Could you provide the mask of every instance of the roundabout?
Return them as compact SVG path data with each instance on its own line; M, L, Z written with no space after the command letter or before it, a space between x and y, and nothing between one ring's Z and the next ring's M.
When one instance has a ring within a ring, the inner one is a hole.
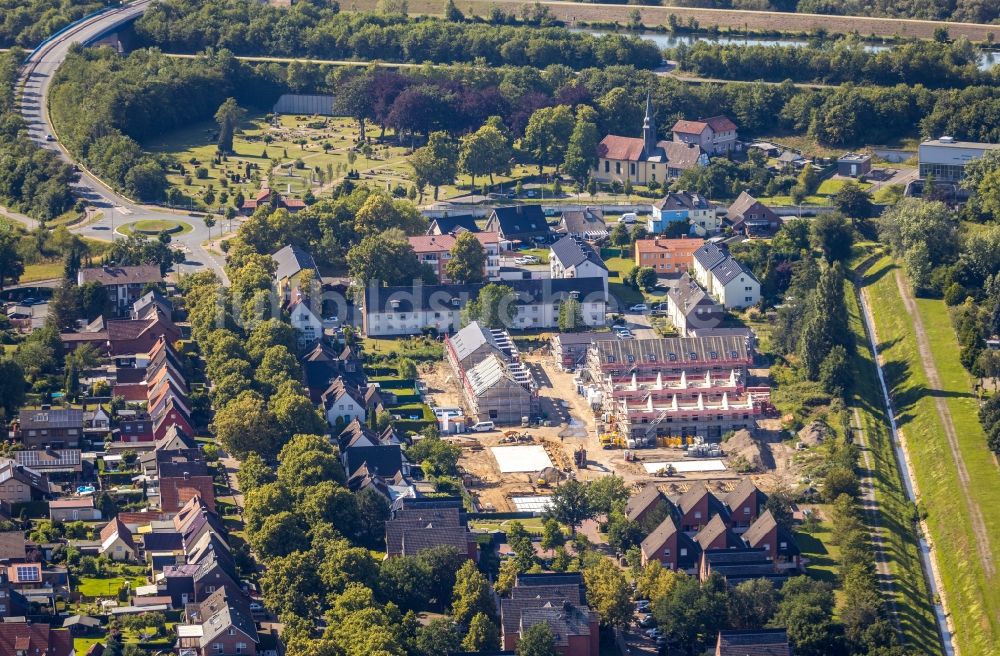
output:
M138 235L146 237L155 237L165 232L173 237L191 232L194 228L190 224L180 221L165 219L155 219L153 220L142 220L124 224L116 228L115 232L124 236Z

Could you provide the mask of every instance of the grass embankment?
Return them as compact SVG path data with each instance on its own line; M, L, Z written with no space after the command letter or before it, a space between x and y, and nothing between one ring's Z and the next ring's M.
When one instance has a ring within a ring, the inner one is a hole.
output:
M125 235L140 234L144 236L155 236L161 233L165 232L173 236L189 233L194 228L189 224L181 221L163 220L144 220L130 223L119 226L118 231Z
M918 309L924 321L943 389L930 389L912 323L897 287L894 263L888 258L882 258L869 269L863 283L871 301L884 368L919 490L919 505L926 519L954 629L955 641L963 656L995 655L1000 644L1000 581L988 575L978 554L977 542L966 496L981 509L988 537L995 550L1000 546L1000 512L995 501L1000 477L976 417L976 401L970 391L970 380L959 364L959 347L946 309L941 301L918 300ZM961 453L972 481L967 491L963 489L934 398L943 396L953 416ZM914 581L900 577L901 586Z
M878 507L883 551L892 579L892 596L901 630L909 645L923 654L940 654L940 648L931 601L920 561L918 539L912 519L914 508L908 499L895 455L874 362L870 351L853 282L848 282L845 291L851 329L858 346L853 357L854 407L858 408L872 461L874 492Z

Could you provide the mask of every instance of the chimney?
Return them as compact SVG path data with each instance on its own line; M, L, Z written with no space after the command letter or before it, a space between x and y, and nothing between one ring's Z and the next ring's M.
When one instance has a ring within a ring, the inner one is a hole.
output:
M190 480L191 477L190 472L186 471L184 471L183 474L183 478L186 480Z

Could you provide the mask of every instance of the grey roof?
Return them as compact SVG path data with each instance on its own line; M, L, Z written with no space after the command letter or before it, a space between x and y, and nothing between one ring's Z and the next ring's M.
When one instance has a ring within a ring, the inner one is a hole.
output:
M72 615L67 617L66 617L62 626L66 628L77 626L92 628L100 627L102 622L98 619L90 616L78 615Z
M677 505L682 514L686 514L690 511L704 498L710 494L704 484L699 483L695 483L677 500Z
M37 429L47 429L82 428L83 422L83 410L43 409L22 409L19 414L19 424L22 430Z
M792 653L786 630L782 628L776 629L740 630L723 630L718 633L716 656L791 656Z
M708 242L694 252L694 258L706 271L710 271L727 258L728 252L717 244Z
M579 574L558 574L544 573L536 575L518 575L511 597L500 601L501 625L504 635L517 635L534 625L543 622L549 625L554 635L556 645L568 646L570 636L587 636L591 634L591 625L598 620L598 615L587 606L583 597L583 583Z
M765 510L742 536L748 545L752 547L757 547L766 535L778 527L777 523L773 516L769 510Z
M702 195L695 192L679 191L681 192L670 192L663 198L655 202L653 205L656 209L669 211L685 209L691 210L702 209L708 209L712 207L708 200Z
M446 312L459 310L476 298L484 285L480 284L458 285L427 285L392 287L365 287L365 308L368 313L409 312L427 310ZM564 300L572 293L578 294L581 303L607 299L603 277L590 278L542 279L503 281L503 285L510 287L517 295L516 305L538 304L544 301L551 303Z
M432 218L426 234L450 234L460 229L475 233L481 232L476 222L476 218L472 215L468 214L458 215Z
M490 330L484 327L477 321L473 321L449 338L451 344L460 364L464 363L466 359L474 353L485 344L489 345L495 352L502 352Z
M571 236L565 236L554 243L551 247L552 254L556 257L563 267L570 267L577 266L589 260L603 269L607 270L606 265L594 249L587 244L579 242Z
M0 484L12 479L29 486L44 494L50 493L50 486L46 476L35 471L17 464L13 461L9 460L4 460L0 462Z
M638 493L629 497L626 503L625 511L626 515L629 520L634 520L659 500L667 501L666 497L659 489L655 483L649 483Z
M272 259L276 262L276 267L275 276L277 280L288 278L305 269L317 269L315 262L310 254L297 246L293 245L289 245L284 247L272 255Z
M648 557L656 553L671 536L679 532L676 524L673 518L669 514L642 542L640 546L641 552Z
M369 472L376 473L380 476L389 478L393 477L402 470L403 462L403 457L400 445L396 444L385 445L356 447L347 448L344 453L345 469L350 478L360 467L365 466Z
M729 256L712 270L713 275L723 286L743 274L759 284L759 282L750 270L733 257Z
M569 210L562 212L561 221L562 226L568 234L579 234L607 232L607 228L602 211L596 208L587 208L578 210Z
M80 269L78 273L78 280L81 284L89 282L98 282L104 285L138 284L145 284L164 281L158 265L123 266L107 265L106 266Z
M201 603L191 619L202 624L203 633L200 639L201 646L207 651L210 644L225 631L232 627L243 633L254 642L258 642L256 626L249 605L249 598L232 585L224 584Z
M699 307L718 307L717 303L685 272L681 277L677 286L669 289L667 293L668 299L682 311L685 316L696 312Z
M167 551L171 551L180 550L184 544L180 533L171 531L172 532L154 532L145 534L141 536L144 550L148 552Z
M733 548L741 545L737 537L727 526L721 514L717 514L693 537L694 541L698 543L702 549L710 547L715 540L721 536L725 536L725 542L718 548Z
M659 364L664 363L674 363L678 366L688 365L693 362L712 364L713 361L724 360L750 361L751 356L746 339L738 336L718 336L713 337L660 338L656 339L601 341L591 347L603 363L612 364L622 363L627 365L641 363Z
M751 478L746 477L731 491L725 495L723 502L730 510L734 510L743 504L745 500L753 496L759 498L762 494L753 482Z
M545 216L540 205L534 204L532 205L519 205L496 208L490 217L487 227L495 220L497 232L502 232L505 239L520 238L530 238L548 234L550 230Z
M470 535L466 527L456 526L447 526L443 527L415 528L402 531L401 555L406 556L414 556L425 550L437 547L454 547L462 557L468 553Z

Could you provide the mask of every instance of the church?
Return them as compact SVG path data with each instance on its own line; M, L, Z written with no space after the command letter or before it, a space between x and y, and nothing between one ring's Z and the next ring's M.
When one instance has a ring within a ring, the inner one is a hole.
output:
M658 139L650 98L647 94L645 117L643 123L641 138L607 135L597 146L597 166L592 172L592 177L596 182L609 183L615 181L624 183L627 179L634 185L646 185L652 182L659 184L673 180L684 170L708 164L708 156L698 144Z

